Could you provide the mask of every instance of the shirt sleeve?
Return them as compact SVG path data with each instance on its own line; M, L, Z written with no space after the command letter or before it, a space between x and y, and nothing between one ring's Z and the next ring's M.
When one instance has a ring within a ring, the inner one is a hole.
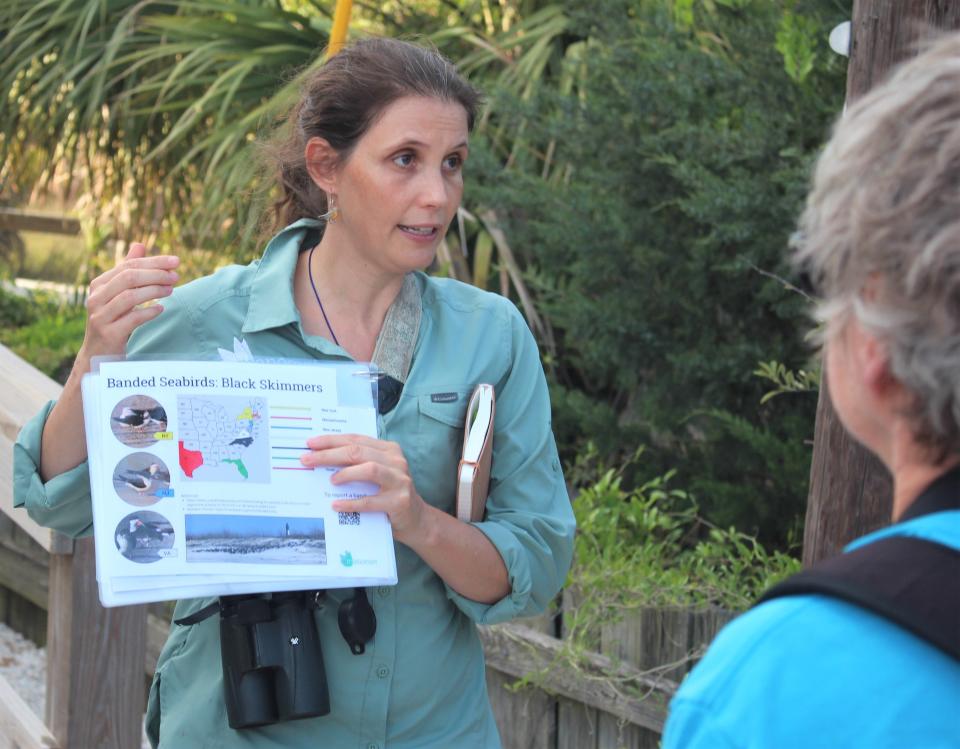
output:
M42 525L74 537L89 535L93 532L92 508L87 461L44 482L39 471L43 429L55 402L51 401L32 419L21 430L14 446L14 507L24 507L31 518ZM169 353L199 353L203 339L190 308L178 302L176 294L164 302L164 311L156 318L135 331L127 346L127 355Z
M92 534L92 512L90 500L88 465L86 461L64 473L43 482L39 470L43 428L56 401L51 401L21 429L14 446L14 507L25 507L30 517L37 523L74 537Z
M496 408L490 489L485 519L474 525L487 536L501 556L507 569L512 592L494 604L484 604L465 598L447 585L447 595L461 611L477 623L491 624L540 613L548 606L563 585L572 560L575 521L552 431L549 396L537 346L525 322L510 303L507 329L510 364L501 382L496 385Z

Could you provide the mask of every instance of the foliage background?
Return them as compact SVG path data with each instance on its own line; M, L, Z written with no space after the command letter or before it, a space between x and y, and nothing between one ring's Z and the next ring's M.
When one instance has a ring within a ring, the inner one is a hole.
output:
M849 16L849 4L833 0L429 0L357 3L352 32L421 38L440 46L488 95L488 108L472 143L464 208L436 270L500 289L518 299L540 338L554 402L554 426L573 485L592 486L603 471L586 472L577 456L596 455L602 465L619 465L642 444L648 449L618 477L625 495L672 471L672 482L696 500L699 516L717 528L735 527L780 550L795 546L804 508L815 400L795 393L761 403L769 384L754 374L759 363L773 359L791 369L808 367L812 355L803 338L806 300L776 278L789 278L785 249L805 192L811 164L842 104L845 61L826 48L828 29ZM7 97L0 110L0 201L17 204L40 199L44 188L66 200L76 195L92 252L80 275L87 279L111 262L104 241L145 237L162 251L200 250L189 255L195 272L257 254L257 221L269 196L269 174L250 152L295 98L299 78L317 65L330 27L333 0L182 0L175 2L76 0L8 0L0 11L0 80ZM36 322L50 331L7 328L3 340L46 352L49 372L62 371L79 339L77 323ZM698 540L709 539L708 525L698 525Z
M761 360L774 357L798 368L811 357L802 337L806 300L760 271L788 277L784 251L805 192L810 165L841 102L843 66L818 46L804 77L791 77L776 41L797 16L775 3L737 3L708 13L701 4L689 24L677 23L676 5L625 1L608 3L599 17L588 3L568 3L573 26L588 32L577 98L549 88L500 110L502 119L521 118L542 123L540 143L529 145L527 168L504 169L491 157L470 199L495 205L507 220L513 244L524 248L528 277L555 332L559 352L553 369L555 426L569 457L591 438L605 455L647 443L646 467L662 472L676 467L679 481L698 497L707 516L721 525L733 524L777 545L786 545L797 528L806 488L813 415L812 398L779 399L761 407L765 384L751 374ZM570 166L570 179L543 179L536 146L557 141L554 159ZM833 4L810 4L804 21L815 41L825 37Z

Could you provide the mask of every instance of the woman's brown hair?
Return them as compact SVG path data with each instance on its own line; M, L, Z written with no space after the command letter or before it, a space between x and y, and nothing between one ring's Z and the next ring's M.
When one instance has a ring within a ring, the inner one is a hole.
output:
M265 150L265 156L275 171L280 196L273 203L272 233L301 218L319 216L327 211L327 196L314 183L306 169L304 152L306 144L313 137L323 138L334 148L341 163L350 156L353 149L375 120L391 103L405 96L431 97L461 104L466 111L468 127L472 131L481 95L459 73L453 64L436 50L419 46L410 42L384 38L373 38L356 42L340 52L305 80L300 100L284 119L277 135Z

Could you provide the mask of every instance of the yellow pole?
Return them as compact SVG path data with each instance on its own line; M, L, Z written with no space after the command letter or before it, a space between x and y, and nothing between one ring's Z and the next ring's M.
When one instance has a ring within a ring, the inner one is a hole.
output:
M338 53L343 47L347 35L352 7L352 0L337 0L332 30L327 51L327 59Z

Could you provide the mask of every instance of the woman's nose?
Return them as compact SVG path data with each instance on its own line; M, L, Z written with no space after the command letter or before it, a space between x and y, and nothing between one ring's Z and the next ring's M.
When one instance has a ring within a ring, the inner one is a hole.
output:
M427 207L433 207L442 208L446 206L450 198L447 184L443 174L439 171L431 171L423 173L422 182L420 189L420 198L423 205Z

